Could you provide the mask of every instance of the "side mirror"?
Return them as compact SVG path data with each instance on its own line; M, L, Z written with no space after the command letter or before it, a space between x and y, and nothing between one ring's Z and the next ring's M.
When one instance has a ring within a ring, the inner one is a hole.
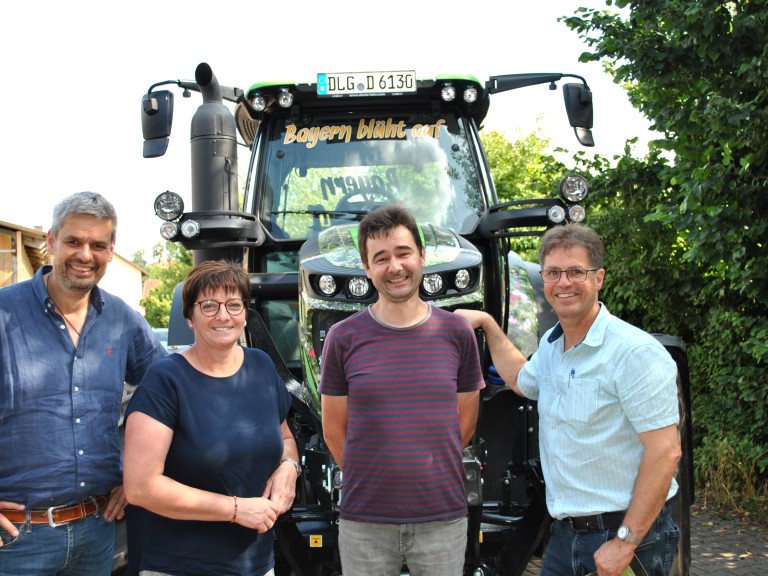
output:
M594 141L591 129L593 126L593 108L592 93L586 84L576 83L563 84L563 92L566 109L570 125L574 128L574 131L578 140L581 145L590 147L594 146Z
M164 90L145 94L142 98L142 105L141 118L144 141L143 154L144 158L152 158L164 155L167 149L172 126L173 106L173 93Z

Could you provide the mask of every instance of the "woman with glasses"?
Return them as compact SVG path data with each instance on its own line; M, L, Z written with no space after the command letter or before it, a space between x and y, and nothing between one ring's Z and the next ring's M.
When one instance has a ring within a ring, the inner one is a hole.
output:
M239 345L245 327L251 282L241 266L232 263L207 261L193 268L185 280L182 294L183 312L196 338L193 346L179 354L173 354L153 364L137 388L127 410L124 464L124 486L127 499L129 572L145 575L167 574L174 576L212 574L273 575L273 526L278 516L292 507L296 482L300 469L296 443L285 421L292 401L270 358L263 351Z

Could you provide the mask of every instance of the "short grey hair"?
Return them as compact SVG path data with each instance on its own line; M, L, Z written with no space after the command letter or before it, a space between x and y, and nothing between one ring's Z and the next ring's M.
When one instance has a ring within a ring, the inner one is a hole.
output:
M113 225L111 242L114 243L116 239L117 223L117 214L112 204L105 198L98 193L85 191L73 194L58 202L54 208L51 228L51 232L55 238L63 226L67 217L82 214L94 216L100 219L107 219L111 221Z
M604 263L605 249L602 241L595 231L584 225L572 223L550 228L542 238L539 249L539 264L543 265L544 258L555 248L569 249L580 245L586 250L592 267L603 268Z

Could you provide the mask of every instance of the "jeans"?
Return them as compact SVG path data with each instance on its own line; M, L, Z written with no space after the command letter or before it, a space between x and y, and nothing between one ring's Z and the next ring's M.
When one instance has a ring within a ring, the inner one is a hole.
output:
M46 524L18 524L19 536L14 540L7 531L0 529L3 545L0 549L0 576L107 576L111 574L114 553L115 537L115 523L105 521L101 515L97 514L53 528Z
M467 518L463 517L455 520L407 524L386 524L364 523L341 519L339 526L339 546L343 576L399 576L404 562L412 576L462 576L467 540Z
M561 576L566 575L583 576L596 570L594 559L594 554L600 546L609 540L616 537L617 530L574 532L566 520L554 520L550 530L550 539L545 551L542 564L541 576ZM668 576L677 551L677 545L680 535L679 530L671 516L672 506L668 503L654 522L642 542L635 550L635 555L650 576Z

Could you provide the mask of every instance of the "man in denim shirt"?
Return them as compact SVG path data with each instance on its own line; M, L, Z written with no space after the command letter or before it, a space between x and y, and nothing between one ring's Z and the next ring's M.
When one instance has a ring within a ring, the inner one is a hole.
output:
M143 318L120 299L96 287L113 256L117 219L113 206L99 194L84 191L65 198L55 208L47 242L54 266L43 266L31 280L0 289L0 519L0 575L108 575L111 571L115 537L115 519L122 519L126 502L123 493L118 425L124 382L137 384L152 361L167 354Z
M674 476L681 453L678 431L677 368L670 355L654 337L610 314L597 297L605 276L603 243L595 232L586 226L570 224L550 229L542 238L539 254L545 296L557 315L560 323L543 335L538 349L528 362L489 315L478 311L456 311L483 330L496 368L509 387L520 395L538 401L540 451L549 513L555 519L542 564L542 576L578 575L596 571L602 576L617 576L636 558L650 576L667 576L675 556L679 531L671 516L670 500L678 492Z

